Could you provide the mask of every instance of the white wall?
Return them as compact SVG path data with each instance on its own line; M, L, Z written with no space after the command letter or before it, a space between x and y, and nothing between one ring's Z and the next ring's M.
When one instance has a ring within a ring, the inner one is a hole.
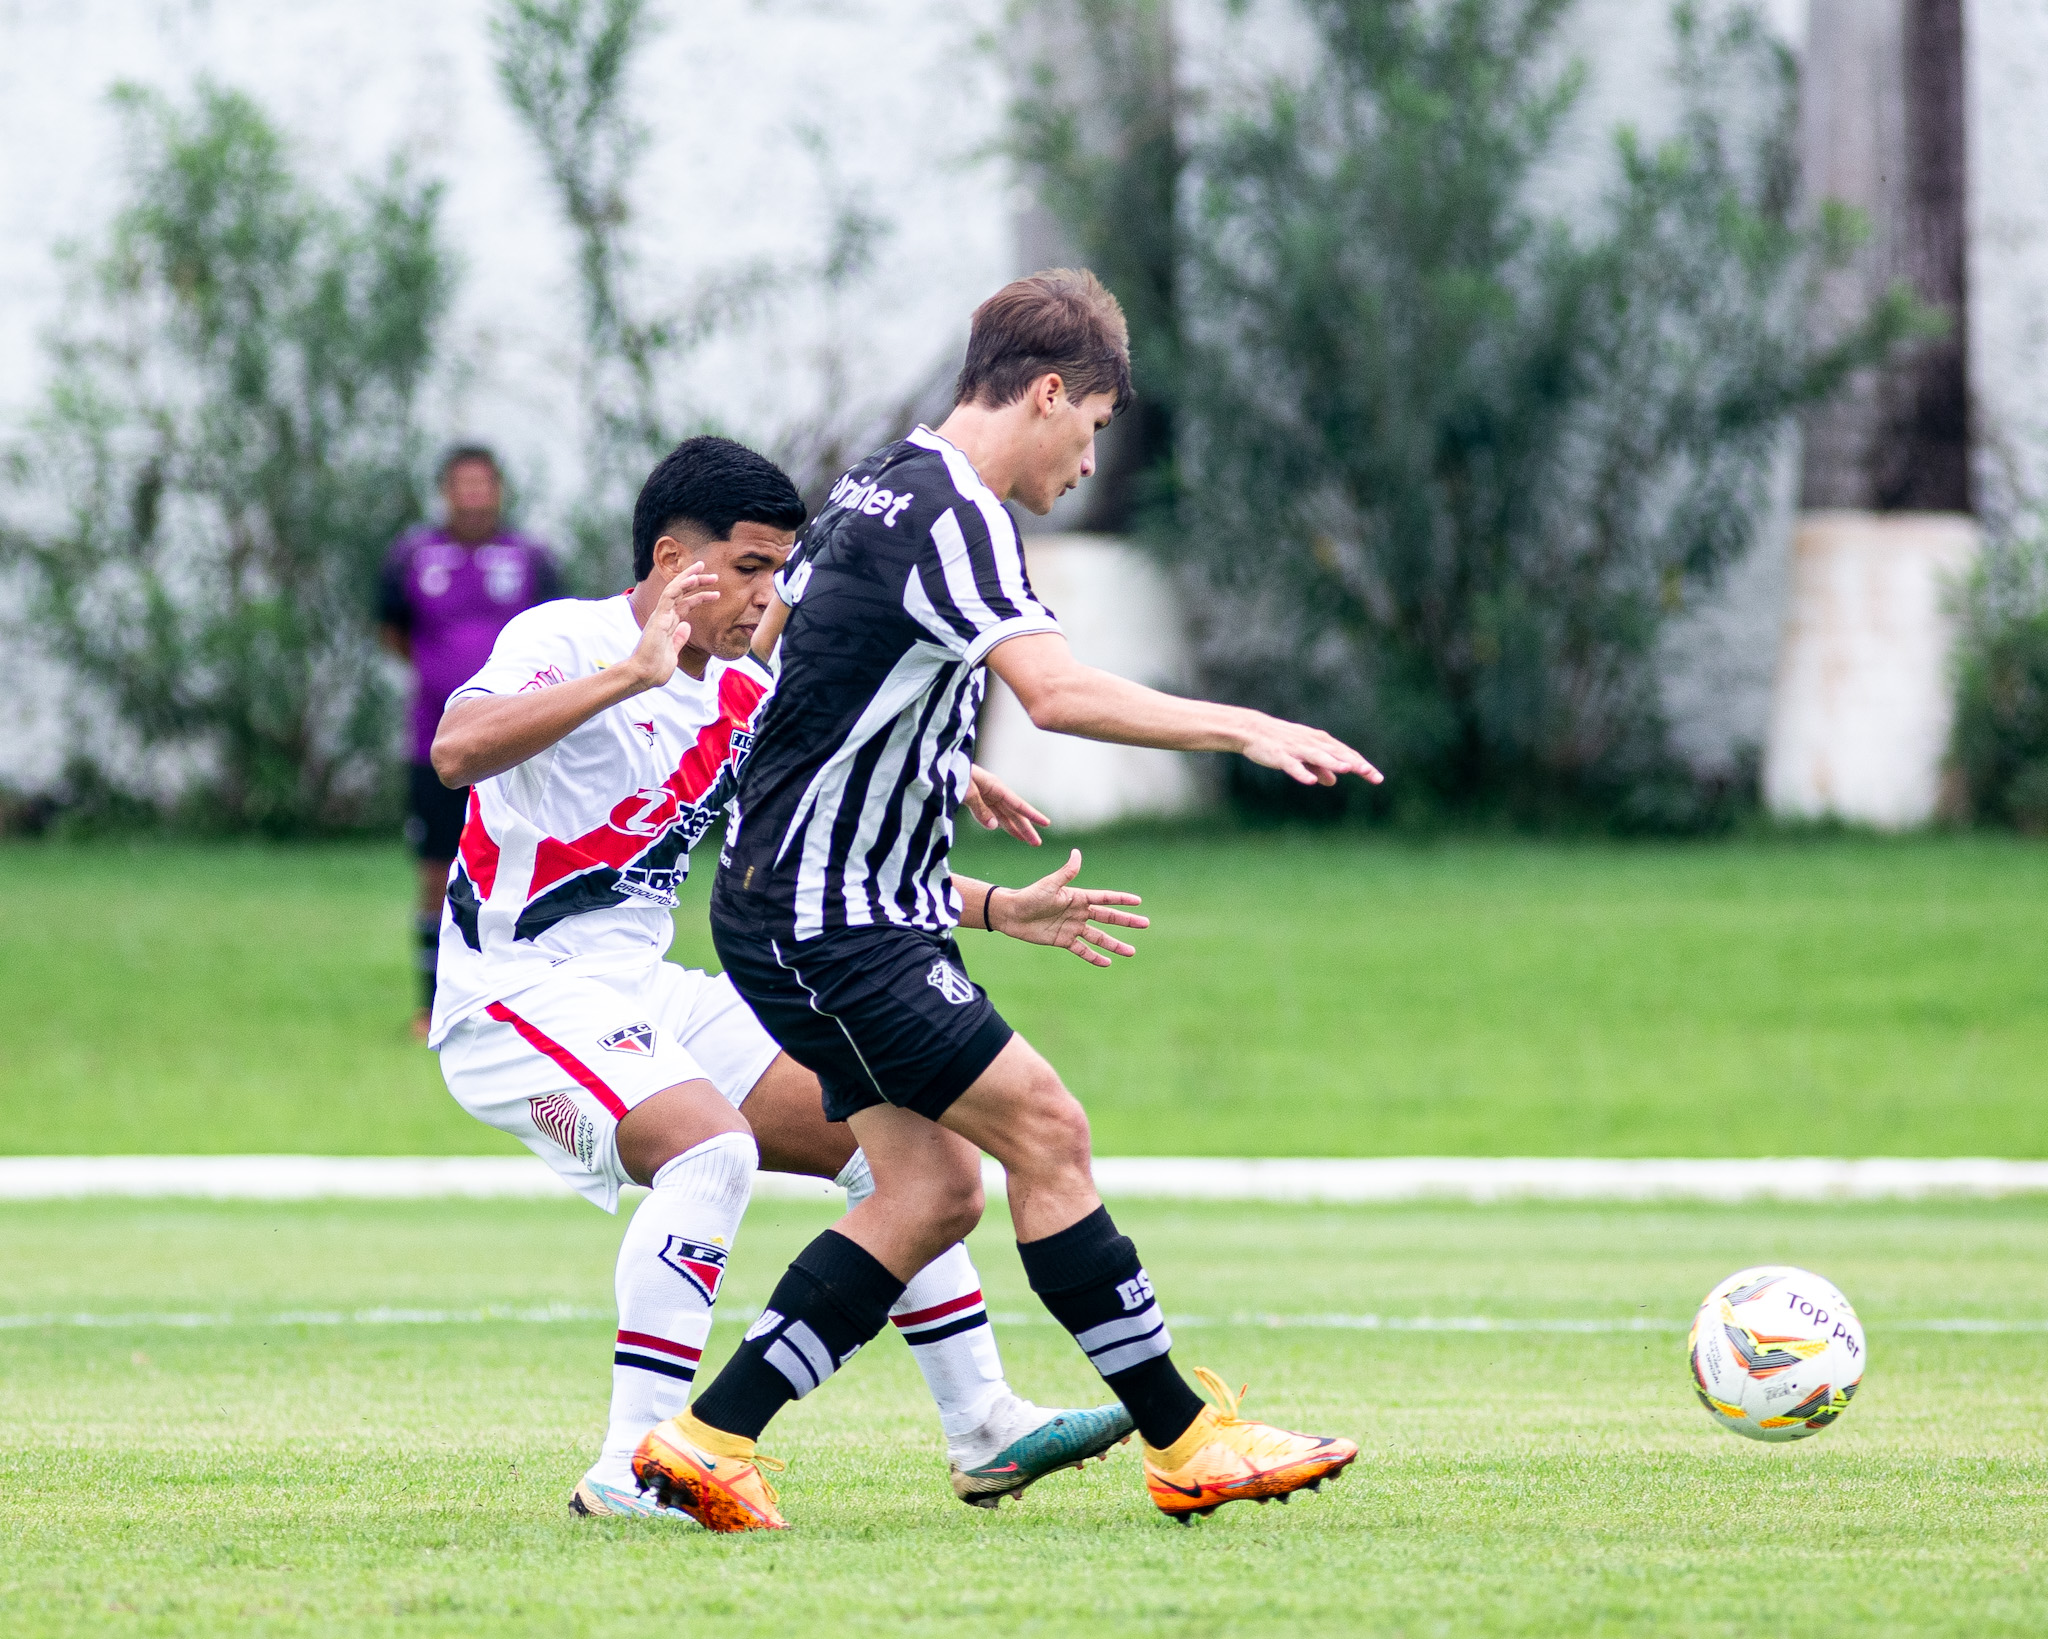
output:
M465 267L433 421L436 432L497 443L529 497L528 517L547 533L576 484L581 445L572 393L578 320L570 241L544 185L537 157L496 87L483 0L0 0L0 445L12 440L43 389L42 337L58 316L64 288L53 246L98 235L121 200L120 130L105 97L114 81L133 80L181 95L200 74L257 96L294 138L309 169L328 183L381 167L394 152L448 184L445 224ZM683 365L672 384L677 402L760 439L825 405L821 357L837 349L847 368L844 410L895 403L956 357L972 306L1013 273L1009 185L984 156L1002 109L1002 66L975 44L1003 0L732 0L705 6L669 0L634 81L634 106L653 134L637 188L645 295L657 302L752 257L795 263L816 255L831 193L802 138L807 126L824 131L838 175L893 226L874 275L841 315L800 300ZM59 750L50 688L13 688L0 721L0 780L30 785L48 778ZM0 665L48 674L0 631Z

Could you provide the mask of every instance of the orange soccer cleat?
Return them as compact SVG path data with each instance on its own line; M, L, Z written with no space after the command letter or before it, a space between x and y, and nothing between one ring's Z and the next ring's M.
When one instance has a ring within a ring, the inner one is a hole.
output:
M661 1507L678 1509L711 1531L724 1532L788 1528L776 1505L778 1497L761 1472L763 1468L781 1471L783 1463L755 1452L754 1441L711 1428L686 1411L656 1426L643 1438L633 1454L632 1467L637 1482Z
M1238 1399L1211 1370L1196 1367L1196 1375L1215 1401L1170 1449L1144 1448L1144 1464L1148 1493L1162 1512L1184 1524L1234 1500L1284 1500L1296 1490L1317 1488L1324 1480L1336 1478L1359 1454L1355 1443L1347 1439L1299 1434L1237 1417Z

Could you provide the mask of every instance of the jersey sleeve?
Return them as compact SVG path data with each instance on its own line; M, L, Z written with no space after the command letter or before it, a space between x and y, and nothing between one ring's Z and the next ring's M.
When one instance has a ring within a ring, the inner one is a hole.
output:
M1060 630L1056 617L1037 597L1030 584L1018 535L1008 512L998 503L963 499L939 513L930 528L929 542L912 572L905 594L905 608L931 635L969 665L978 664L996 645L1015 636Z
M518 614L501 630L483 667L449 696L449 705L466 698L515 694L570 680L577 662L574 643L559 621L546 613L546 605Z

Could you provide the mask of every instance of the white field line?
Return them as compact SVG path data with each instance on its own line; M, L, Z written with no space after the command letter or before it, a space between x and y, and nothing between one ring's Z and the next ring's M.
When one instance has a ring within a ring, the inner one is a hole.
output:
M1146 1157L1097 1159L1097 1185L1108 1198L1356 1204L1438 1199L1477 1202L1529 1199L1600 1201L1862 1201L2048 1193L2048 1162L1988 1159L1666 1159L1516 1158L1259 1159ZM536 1157L357 1157L254 1155L223 1156L0 1157L0 1202L110 1196L178 1196L224 1200L390 1199L554 1197L567 1187ZM838 1192L823 1180L760 1173L755 1193L765 1198L831 1199ZM1001 1188L1002 1171L989 1161L984 1168L992 1192Z
M526 1307L497 1305L458 1309L366 1308L351 1310L297 1310L245 1315L227 1311L98 1313L57 1311L0 1315L0 1332L57 1328L122 1330L387 1326L458 1326L496 1323L541 1324L612 1322L615 1310L559 1304ZM1452 1316L1384 1316L1376 1314L1306 1314L1235 1313L1227 1316L1171 1315L1172 1326L1185 1329L1240 1327L1263 1329L1458 1333L1671 1334L1686 1331L1687 1320L1660 1317L1602 1318ZM1878 1323L1871 1329L1878 1333L2048 1334L2048 1319L1939 1318ZM1049 1326L1055 1323L1043 1312L996 1312L992 1321L1005 1328ZM757 1308L732 1306L715 1314L715 1323L749 1324L760 1315Z

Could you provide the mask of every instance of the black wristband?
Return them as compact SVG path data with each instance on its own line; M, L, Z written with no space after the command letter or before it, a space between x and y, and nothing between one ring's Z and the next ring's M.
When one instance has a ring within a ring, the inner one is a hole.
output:
M985 895L983 918L985 931L993 932L992 921L990 916L993 894L998 888L994 885L990 885Z

